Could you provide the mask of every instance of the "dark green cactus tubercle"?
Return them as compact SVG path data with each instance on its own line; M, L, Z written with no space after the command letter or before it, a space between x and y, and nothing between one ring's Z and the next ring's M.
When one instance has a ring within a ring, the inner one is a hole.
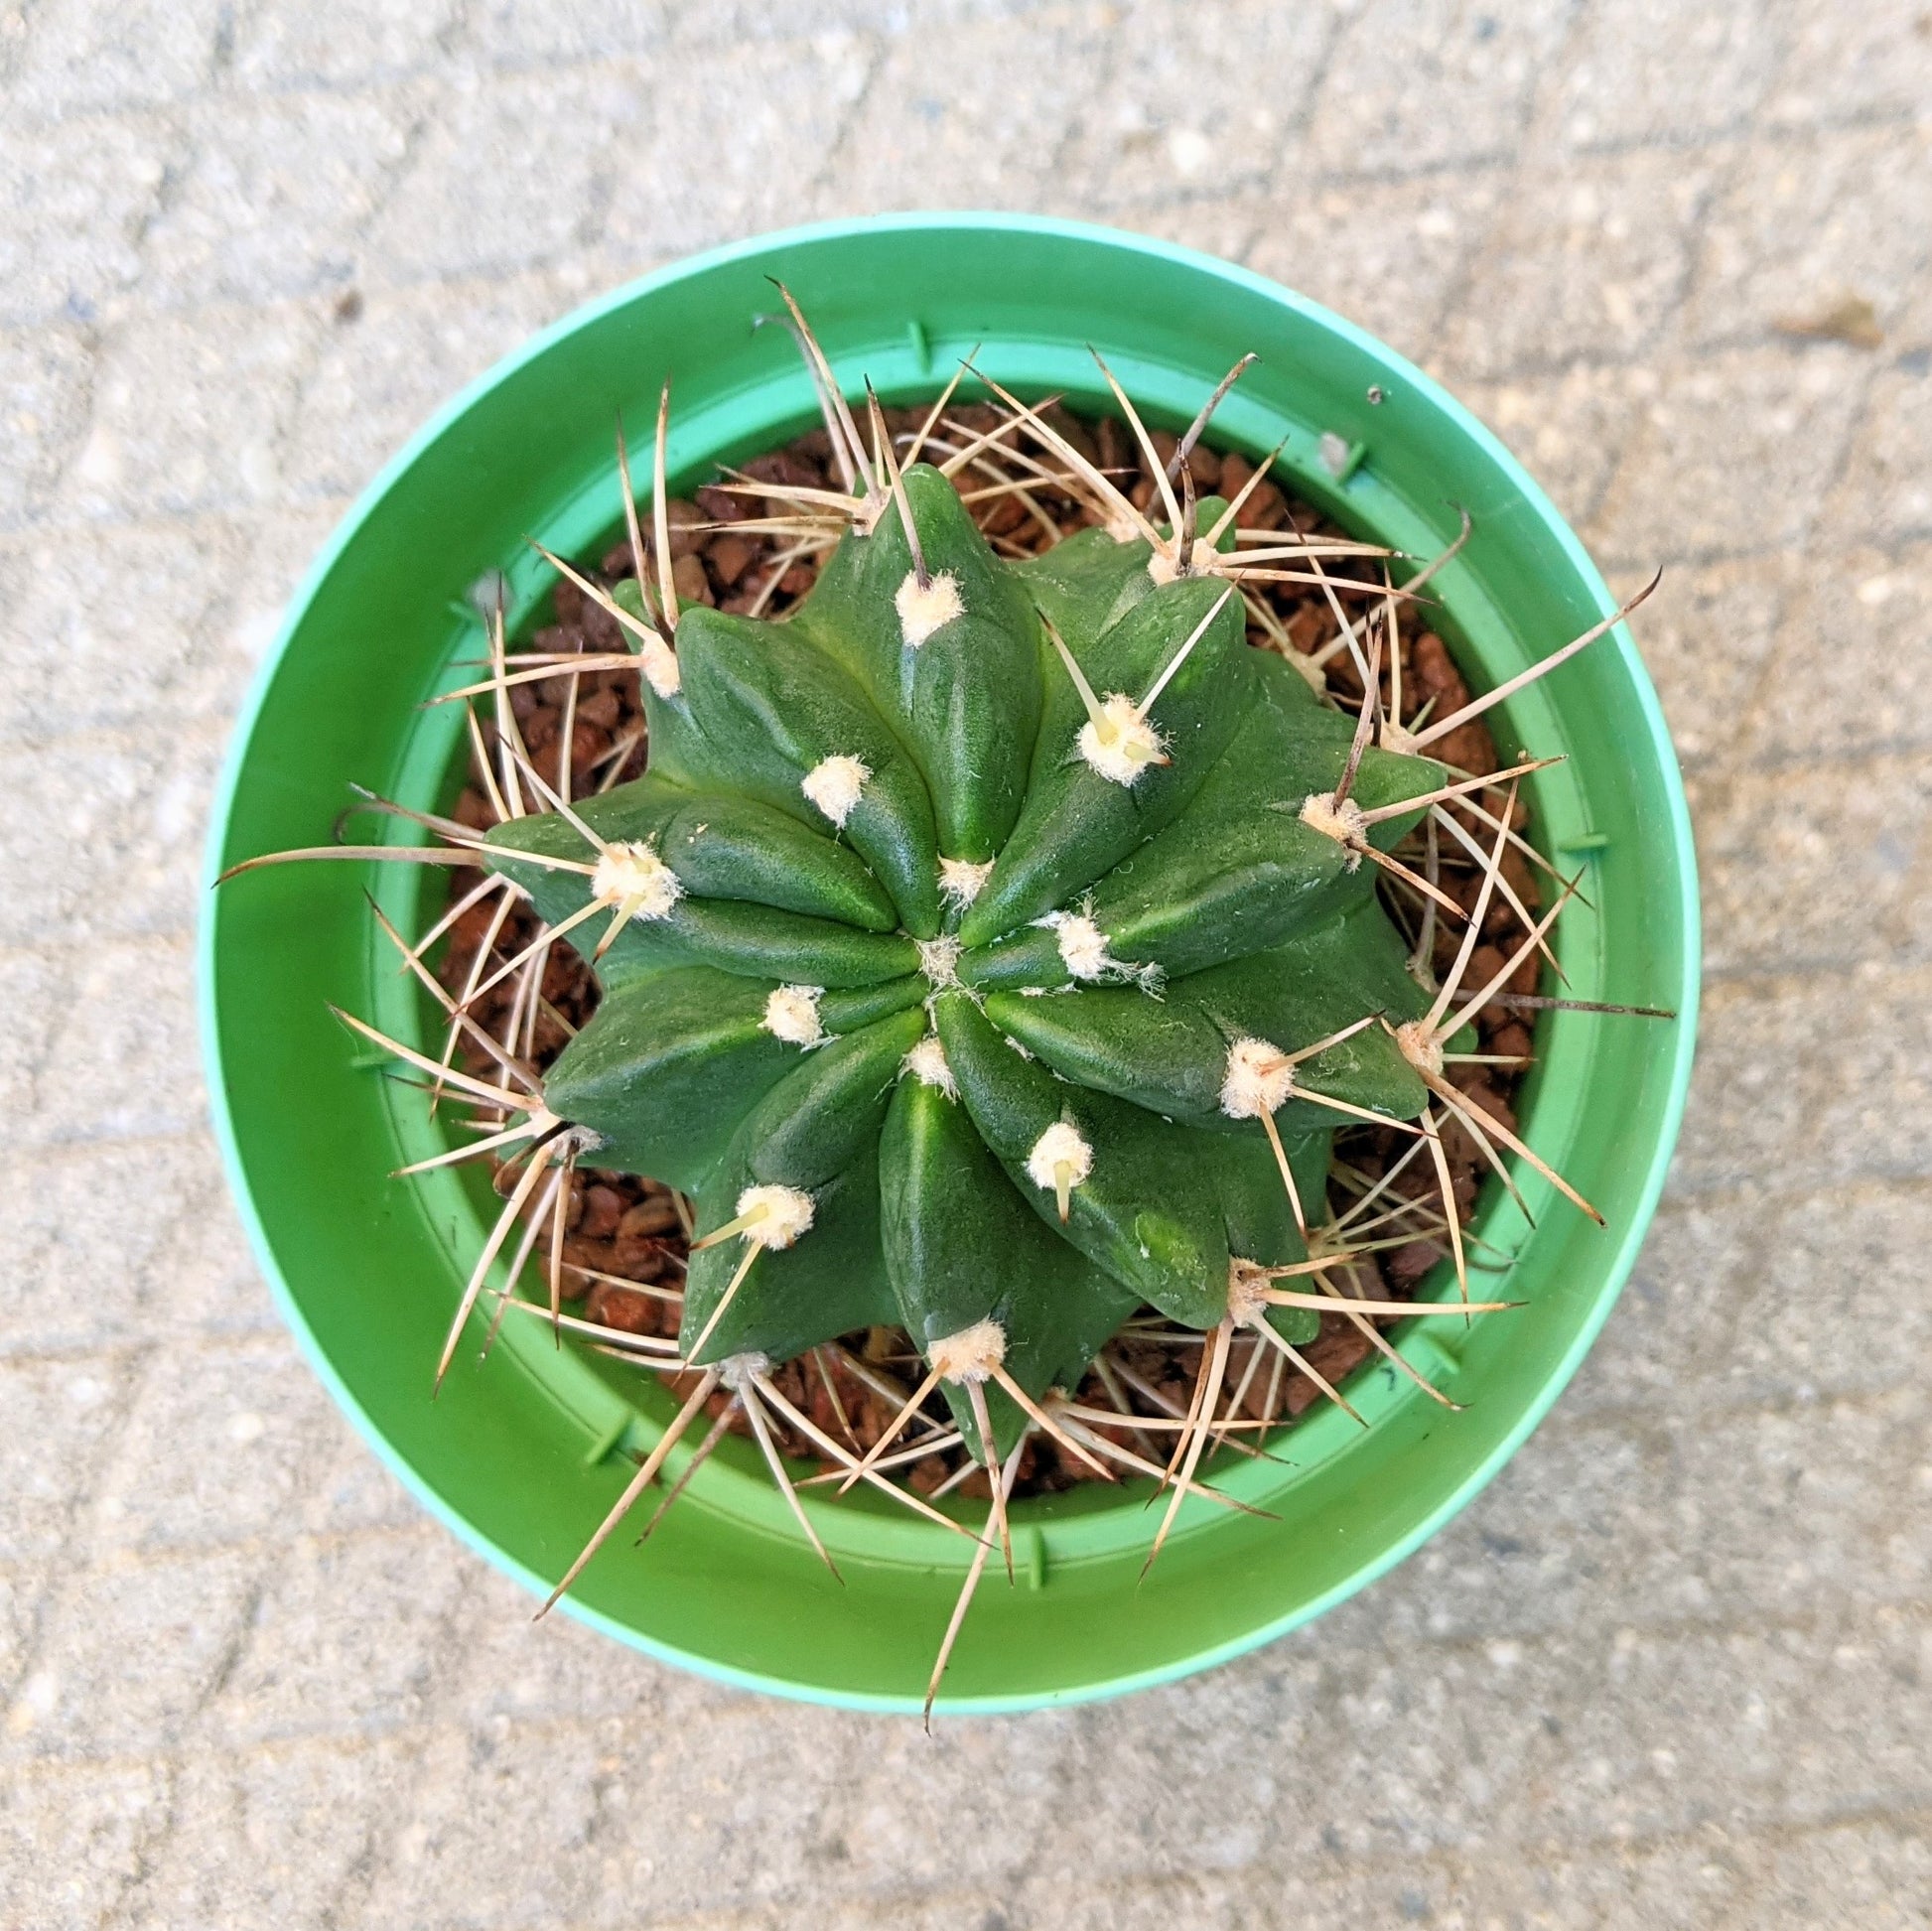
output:
M892 482L896 509L846 533L806 602L781 622L687 608L669 644L645 639L648 774L592 801L503 823L489 837L489 862L597 961L605 999L543 1080L543 1109L576 1130L589 1165L651 1175L693 1196L698 1218L679 1340L686 1361L742 1375L871 1323L900 1323L923 1353L975 1453L1006 1448L1051 1388L1076 1386L1092 1357L1141 1303L1197 1329L1265 1322L1290 1346L1316 1331L1312 1310L1263 1298L1271 1273L1307 1259L1305 1203L1321 1201L1332 1131L1347 1119L1415 1120L1426 1109L1430 1008L1362 860L1395 845L1446 780L1441 764L1355 744L1355 720L1325 708L1284 658L1247 646L1241 597L1211 565L1177 576L1146 538L1087 529L1034 562L996 558L946 476L919 464Z

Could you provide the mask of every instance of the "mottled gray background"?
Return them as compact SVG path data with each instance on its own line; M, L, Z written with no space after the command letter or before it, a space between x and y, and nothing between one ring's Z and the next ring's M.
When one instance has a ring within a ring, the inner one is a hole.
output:
M0 863L0 1920L8 1925L923 1927L1923 1925L1932 1921L1932 1459L1923 1355L1932 1330L1932 14L1924 0L1532 0L768 7L579 0L32 0L0 10L0 741L12 803ZM299 569L384 455L448 392L582 298L686 251L800 218L912 205L1027 208L1098 217L1215 249L1336 305L1444 376L1524 454L1620 585L1671 566L1638 629L1684 753L1706 868L1711 971L1702 1062L1676 1177L1631 1291L1559 1411L1489 1491L1421 1557L1320 1624L1210 1677L1115 1706L941 1729L777 1706L673 1675L528 1605L406 1502L296 1358L238 1236L205 1124L192 1016L191 937L207 797L230 721ZM1871 305L1858 343L1795 335L1851 298Z

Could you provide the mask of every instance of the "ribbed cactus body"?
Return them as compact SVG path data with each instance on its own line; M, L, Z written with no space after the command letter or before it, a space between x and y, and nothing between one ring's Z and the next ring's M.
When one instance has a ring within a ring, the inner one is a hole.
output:
M598 959L604 1002L546 1076L545 1107L597 1138L594 1165L650 1174L692 1194L699 1214L681 1329L689 1359L785 1358L855 1327L897 1322L927 1354L972 1329L996 1334L1007 1373L1032 1396L1070 1384L1140 1303L1205 1330L1224 1318L1233 1264L1292 1265L1306 1249L1261 1114L1274 1123L1301 1198L1320 1201L1337 1112L1318 1096L1382 1118L1417 1117L1427 1093L1389 1030L1427 1007L1358 851L1302 818L1305 801L1338 786L1370 814L1441 785L1442 766L1367 749L1351 770L1352 720L1320 706L1295 668L1245 642L1242 600L1212 573L1156 581L1147 546L1090 529L1027 564L998 559L943 475L919 465L902 479L918 550L896 513L845 537L804 605L780 622L688 608L677 627L675 671L647 689L650 772L569 812L510 820L491 835L495 861L554 924L595 906L570 936ZM995 1435L1010 1441L1021 1411L999 1387L986 1389ZM1313 1332L1311 1311L1278 1307L1271 1316L1290 1341ZM969 1444L979 1437L958 1376L944 1383ZM1374 817L1372 842L1391 847L1414 818ZM582 862L580 871L517 864L518 848ZM1292 1056L1366 1020L1373 1022L1300 1062ZM1061 644L1080 669L1098 713L1061 660Z

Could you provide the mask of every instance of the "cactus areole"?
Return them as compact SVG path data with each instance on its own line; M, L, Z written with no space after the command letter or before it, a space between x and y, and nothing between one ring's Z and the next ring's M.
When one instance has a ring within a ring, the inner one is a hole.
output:
M518 669L500 604L485 613L488 677L458 692L493 824L422 816L436 843L302 847L229 866L329 857L483 868L466 900L533 911L537 939L455 994L425 962L460 906L414 941L375 915L449 1026L441 1058L345 1012L345 1024L473 1118L409 1172L491 1157L506 1197L455 1307L435 1376L516 1306L672 1379L676 1418L637 1437L639 1465L550 1596L564 1595L651 1483L666 1478L660 1518L731 1421L749 1429L796 1529L832 1564L774 1435L810 1443L841 1491L865 1482L971 1554L924 1695L929 1710L990 1554L1016 1574L1009 1501L1029 1439L1112 1480L1151 1476L1166 1502L1148 1521L1150 1564L1190 1496L1265 1516L1213 1484L1229 1443L1253 1461L1275 1420L1246 1421L1230 1361L1289 1363L1354 1425L1367 1421L1303 1351L1339 1312L1377 1348L1391 1384L1453 1405L1424 1370L1455 1354L1392 1347L1381 1325L1407 1315L1510 1319L1510 1266L1471 1259L1443 1142L1451 1126L1473 1144L1529 1223L1519 1176L1599 1221L1595 1208L1469 1092L1480 1014L1572 1003L1520 990L1582 881L1524 843L1515 786L1549 759L1472 772L1447 760L1460 726L1608 632L1623 614L1532 644L1546 654L1441 717L1401 693L1401 626L1464 534L1439 555L1241 519L1251 482L1198 500L1186 455L1252 357L1236 362L1183 438L1161 449L1103 361L1150 485L1129 495L1036 407L969 368L997 430L963 430L939 399L918 435L891 434L869 390L870 430L786 294L841 489L742 482L772 531L820 557L809 595L774 620L680 597L667 516L667 383L650 478L635 487L620 429L617 466L634 575L600 584L562 555L542 558L621 628L623 650L589 662L636 674L648 754L643 776L587 795L531 759L514 723L511 685L560 673L547 658ZM557 1280L577 1164L646 1177L685 1197L690 1258L657 1332L625 1337L562 1312ZM835 1442L773 1377L857 1330L898 1329L917 1354L896 1364L893 1424ZM596 1009L546 1065L476 1023L477 1001L513 971L540 1001L544 952L569 944L598 978ZM983 444L1006 466L989 495L1049 479L1089 525L1030 555L989 542L958 470ZM1188 1358L1189 1403L1097 1411L1080 1396L1118 1336L1156 1331ZM1254 592L1271 579L1319 585L1355 674L1343 705ZM1418 1302L1369 1298L1350 1265L1429 1226L1450 1265ZM1332 1206L1333 1136L1366 1124L1401 1154ZM961 1464L935 1494L894 1473L946 1443ZM540 1238L550 1251L548 1306L521 1293ZM986 1504L944 1500L978 1462ZM1669 1014L1581 1001L1588 1015ZM1476 1264L1500 1298L1472 1297Z

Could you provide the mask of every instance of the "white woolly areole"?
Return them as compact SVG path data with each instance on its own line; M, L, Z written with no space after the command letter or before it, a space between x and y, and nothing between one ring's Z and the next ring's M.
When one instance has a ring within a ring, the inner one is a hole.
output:
M745 1187L737 1199L737 1214L741 1217L762 1209L760 1216L744 1229L744 1238L753 1245L771 1250L787 1249L812 1226L815 1215L815 1202L810 1194L799 1189L777 1184L761 1184Z
M956 936L942 935L929 940L914 941L920 959L922 972L936 992L957 984L956 968L962 945Z
M1237 1325L1252 1325L1266 1318L1269 1306L1264 1294L1269 1277L1259 1263L1235 1256L1230 1263L1227 1300L1227 1315Z
M753 1350L728 1357L717 1365L720 1380L733 1394L740 1393L747 1386L769 1374L773 1364L767 1355Z
M843 828L872 774L870 767L855 756L835 755L822 760L807 773L800 786L803 795L838 827Z
M676 654L659 638L650 638L640 644L639 651L643 675L660 699L669 699L681 690L681 670Z
M1311 794L1305 801L1299 815L1303 823L1345 846L1356 848L1366 842L1368 827L1362 809L1351 799L1337 801L1331 792ZM1360 861L1356 856L1350 866L1351 871Z
M633 842L608 846L599 857L592 878L592 896L600 902L628 907L630 916L647 921L665 918L683 894L682 884L649 843Z
M941 573L930 577L924 585L919 584L917 570L907 573L896 592L895 603L899 618L903 642L909 647L917 648L936 630L963 614L964 608L956 579L951 573Z
M1396 1042L1407 1060L1414 1066L1427 1073L1440 1074L1445 1066L1443 1042L1427 1019L1423 1018L1408 1022L1394 1030Z
M1092 918L1082 913L1054 912L1035 922L1053 930L1061 959L1068 973L1077 980L1096 980L1123 969L1109 954L1107 937Z
M994 861L975 863L971 861L941 857L939 863L941 897L956 910L963 910L974 902L994 868Z
M775 988L767 997L761 1028L781 1040L804 1047L814 1046L825 1038L817 1006L824 989L817 987L789 985Z
M1248 1036L1237 1039L1230 1048L1220 1098L1221 1111L1235 1120L1276 1114L1293 1093L1293 1068L1282 1048L1264 1038Z
M1100 775L1124 786L1131 786L1149 766L1166 760L1166 744L1160 733L1140 717L1132 699L1117 693L1108 695L1101 704L1101 720L1090 719L1081 729L1076 742L1082 759Z
M984 1381L1003 1363L1007 1338L998 1323L989 1318L931 1343L927 1349L927 1357L932 1368L949 1381Z
M1091 1172L1093 1155L1091 1147L1069 1122L1060 1121L1052 1124L1041 1134L1028 1156L1027 1172L1035 1184L1047 1191L1055 1190L1058 1183L1057 1171L1062 1165L1068 1169L1068 1184L1078 1186Z
M937 1034L926 1034L905 1056L902 1065L904 1070L918 1078L923 1084L937 1088L949 1099L957 1099L958 1088Z
M1222 561L1220 553L1204 537L1196 536L1188 553L1188 574L1199 576L1213 574L1216 566ZM1181 574L1177 556L1157 548L1150 557L1147 574L1156 585L1164 585L1174 580Z

